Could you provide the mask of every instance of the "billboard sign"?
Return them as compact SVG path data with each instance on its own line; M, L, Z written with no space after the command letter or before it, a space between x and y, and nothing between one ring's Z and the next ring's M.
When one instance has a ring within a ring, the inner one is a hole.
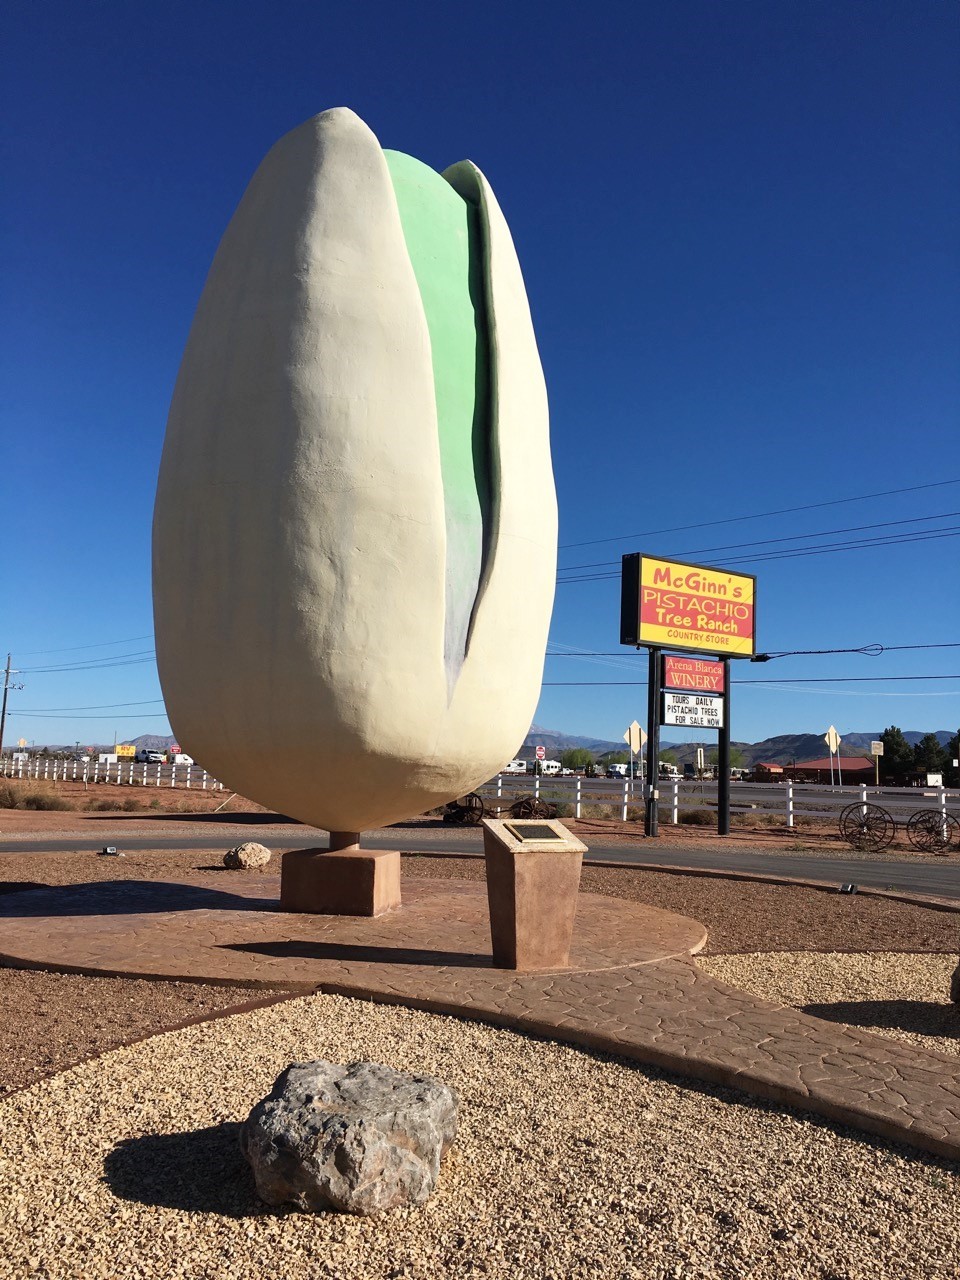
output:
M664 691L662 695L661 714L661 723L666 725L720 730L723 726L723 699L715 696Z
M134 744L128 744L122 743L116 745L115 752L118 758L134 758L136 754L136 748Z
M722 662L670 655L663 655L663 683L665 688L697 692L716 695L722 694L724 690L724 666Z
M749 659L755 652L755 611L756 581L754 576L734 573L721 569L636 554L622 557L621 602L621 643Z

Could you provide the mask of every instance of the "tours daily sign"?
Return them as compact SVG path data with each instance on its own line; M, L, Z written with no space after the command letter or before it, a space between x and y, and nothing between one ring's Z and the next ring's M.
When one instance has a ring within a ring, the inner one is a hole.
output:
M635 554L623 557L621 606L621 643L730 657L750 658L755 652L754 616L756 592L754 576L732 573L725 570Z

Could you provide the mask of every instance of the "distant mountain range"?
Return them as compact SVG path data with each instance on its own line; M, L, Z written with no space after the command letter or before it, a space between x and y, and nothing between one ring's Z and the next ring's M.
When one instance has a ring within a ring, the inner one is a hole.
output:
M824 757L828 753L822 734L781 734L756 743L736 742L730 744L742 754L745 767L752 767L759 762L786 764ZM537 746L544 746L547 759L558 759L563 751L574 748L586 748L597 758L626 750L626 743L569 734L533 725L516 753L517 758L533 759ZM669 750L675 757L678 764L695 763L697 747L705 746L708 751L715 748L716 742L711 733L710 738L679 743L661 738L661 750ZM853 732L843 735L841 750L844 755L868 755L870 743L880 738L882 730L874 732ZM122 740L140 749L165 751L177 741L176 737L144 734ZM920 731L904 730L904 738L914 746L925 734ZM942 746L946 745L954 734L947 730L937 730L935 735ZM73 751L74 743L51 746L47 750ZM112 750L112 744L92 745L95 752Z
M786 764L823 757L828 754L822 734L782 734L756 743L736 742L730 744L742 754L745 767L752 767L759 762ZM564 750L584 747L598 757L628 749L624 741L617 742L573 735L533 725L517 753L518 758L530 759L534 756L536 747L543 745L549 758L558 758ZM710 733L709 738L679 743L661 738L661 750L670 750L680 765L695 762L698 747L715 748L716 739ZM882 730L874 732L853 732L843 735L841 749L844 755L868 755L870 743L880 738ZM914 746L925 734L920 731L904 731L904 738ZM945 746L954 734L950 730L933 731L941 745Z

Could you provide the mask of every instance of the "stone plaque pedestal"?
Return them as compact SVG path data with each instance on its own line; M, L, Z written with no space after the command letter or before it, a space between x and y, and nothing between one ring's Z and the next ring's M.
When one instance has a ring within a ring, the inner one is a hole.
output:
M282 856L280 906L283 911L302 913L375 917L399 907L401 903L400 880L400 855L398 851L362 850L355 846L347 849L331 850L313 848L288 851Z
M587 848L556 821L537 822L485 820L483 824L487 890L494 966L528 972L568 968L583 854Z

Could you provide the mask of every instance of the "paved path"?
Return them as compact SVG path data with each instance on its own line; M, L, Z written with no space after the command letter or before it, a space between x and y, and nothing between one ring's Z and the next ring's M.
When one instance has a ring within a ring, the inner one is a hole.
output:
M936 864L906 861L875 861L770 853L728 844L709 850L670 845L668 834L657 840L646 840L631 844L590 839L588 859L633 864L710 869L740 873L768 875L834 884L854 883L860 886L960 900L960 857L955 856ZM106 827L94 837L73 835L28 837L0 840L0 853L35 852L99 851L106 843L128 850L163 849L201 850L225 848L231 839L257 840L274 849L301 848L325 844L327 836L292 824L288 827L245 825L227 833L130 835L121 827ZM408 853L482 853L482 835L478 830L440 831L396 828L363 836L363 845L372 848L396 848Z
M522 975L491 967L484 888L464 882L404 880L404 908L374 920L279 913L277 875L210 872L175 882L117 881L25 891L0 897L1 963L99 973L277 984L358 996L469 1017L613 1053L796 1107L954 1159L960 1158L960 1061L837 1026L727 986L704 974L690 957L706 938L702 926L681 916L639 904L582 894L570 970Z

